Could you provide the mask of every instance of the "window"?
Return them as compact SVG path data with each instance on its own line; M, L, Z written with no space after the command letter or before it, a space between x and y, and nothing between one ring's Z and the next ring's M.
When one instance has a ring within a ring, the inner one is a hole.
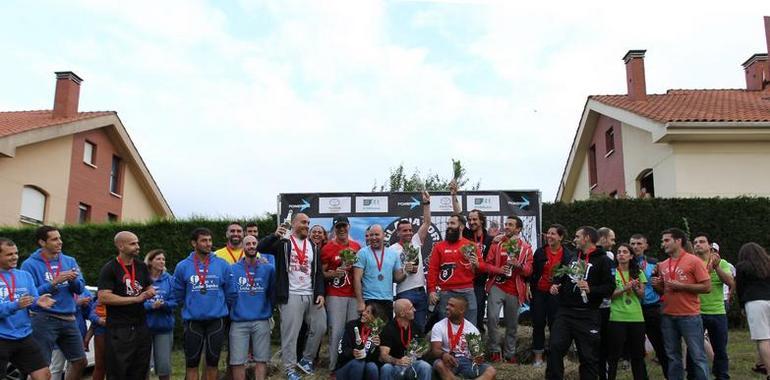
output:
M596 186L598 182L597 178L596 157L596 146L592 144L589 150L588 154L589 164L589 186L592 188Z
M89 141L85 141L84 145L83 162L92 166L96 166L96 145Z
M605 142L606 152L605 157L609 156L610 155L614 152L615 148L614 135L614 129L615 128L611 127L605 132Z
M47 198L46 194L36 187L30 186L24 186L22 193L22 197L20 219L22 222L34 224L42 224L44 221L46 200Z
M654 198L655 194L654 179L653 170L650 168L642 171L637 178L639 189L639 193L638 191L639 198L645 199L650 198Z
M112 162L110 176L110 192L114 194L120 194L120 173L121 159L116 156L112 156Z
M108 221L112 223L117 222L118 222L118 217L117 215L112 213L108 213L107 216Z
M78 208L78 223L82 224L84 223L88 223L91 219L91 206L88 205L83 203L79 203Z
M618 198L618 194L617 190L610 192L609 197L613 199L617 199Z

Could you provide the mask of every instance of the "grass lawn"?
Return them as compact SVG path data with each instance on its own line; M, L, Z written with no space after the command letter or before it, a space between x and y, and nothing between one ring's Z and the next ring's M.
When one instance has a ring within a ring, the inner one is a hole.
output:
M730 374L732 379L764 379L750 370L756 358L756 346L749 338L748 329L744 330L730 330L728 350L730 359ZM528 364L513 365L509 364L497 364L498 379L544 379L545 369L536 369ZM329 373L326 369L327 363L327 345L325 341L321 348L320 362L316 367L316 376L305 376L304 379L328 379ZM182 350L173 351L173 379L184 379L184 358ZM270 379L284 379L285 375L280 370L280 358L277 354L273 356L273 362L270 369ZM531 331L528 326L521 326L519 332L520 340L519 344L520 350L529 345ZM648 359L647 366L650 379L663 379L660 366ZM577 379L577 363L567 360L565 364L565 379ZM618 379L631 379L630 369L626 370L619 370ZM224 354L219 368L225 368ZM273 347L273 354L278 353L279 347Z

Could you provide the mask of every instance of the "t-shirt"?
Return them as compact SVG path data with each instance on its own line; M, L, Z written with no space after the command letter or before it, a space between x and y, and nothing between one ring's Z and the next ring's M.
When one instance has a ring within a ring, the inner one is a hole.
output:
M362 286L363 298L366 300L393 300L393 272L402 268L399 256L395 251L388 247L384 247L384 254L382 248L376 251L376 257L370 246L367 246L358 251L358 260L354 267L363 269ZM382 254L382 268L378 268L377 262Z
M610 307L610 321L621 322L644 322L644 318L640 300L636 293L632 290L623 294L622 296L612 299ZM615 275L616 290L624 287L623 278L627 282L631 280L628 271L621 272L618 268ZM647 282L647 278L644 272L640 270L639 277L639 281L642 289Z
M681 252L679 259L674 259L670 258L659 263L657 267L660 275L663 281L667 282L671 280L673 274L673 279L685 284L696 284L710 279L709 275L703 262L700 258L692 254ZM684 291L672 291L667 285L664 292L662 313L667 315L676 316L691 316L700 314L700 299L698 294Z
M384 327L382 333L380 334L381 340L381 346L389 347L390 349L389 355L394 358L399 359L405 356L406 347L408 347L410 341L414 339L424 339L424 334L415 323L411 320L411 330L407 329L402 329L398 324L394 318Z
M341 265L340 252L345 249L350 249L357 252L361 247L356 241L349 240L347 245L341 245L336 240L332 240L325 245L321 251L321 261L326 266L326 270L335 270ZM355 297L352 285L352 269L348 269L344 277L336 277L326 280L326 295L340 297Z
M450 343L447 328L447 324L450 323L448 318L444 318L433 326L431 333L431 342L442 342L442 351L447 352L456 357L462 357L471 358L468 344L465 338L465 334L471 333L480 334L479 330L469 321L465 318L462 334L455 348L450 353ZM455 324L451 324L453 334L457 334L460 326Z
M301 239L291 236L290 241L291 250L288 276L289 278L289 293L297 295L313 295L313 288L311 275L314 255L312 242L308 239ZM298 251L304 253L305 263L300 263Z
M542 274L538 281L537 286L538 290L542 292L549 292L551 287L552 283L551 275L553 268L560 264L562 260L564 252L564 248L560 246L559 250L556 252L552 252L550 246L546 246L544 249L545 257L546 255L547 260L544 264Z
M419 287L425 287L425 277L423 269L423 264L422 253L418 254L417 272L415 273L406 272L406 278L400 283L396 284L396 294ZM406 259L403 247L400 243L396 243L390 246L399 256L401 262L404 263ZM414 234L411 240L411 245L421 252L421 240L418 234Z
M721 315L726 314L724 302L724 284L719 277L715 270L710 270L711 284L711 289L709 293L699 295L701 304L701 314L714 315ZM722 258L719 263L721 270L727 273L731 273L731 269L729 263Z
M149 271L144 263L136 259L131 264L125 263L126 270L124 270L116 258L112 258L101 269L98 281L98 290L110 290L114 294L123 297L131 297L139 295L142 290L153 283L149 275ZM143 302L139 302L127 305L106 305L107 317L106 322L108 327L113 326L134 326L146 323L146 313ZM133 287L131 283L131 274L135 271L135 279Z
M243 248L230 248L227 246L215 251L216 255L224 260L231 265L239 261L243 256Z

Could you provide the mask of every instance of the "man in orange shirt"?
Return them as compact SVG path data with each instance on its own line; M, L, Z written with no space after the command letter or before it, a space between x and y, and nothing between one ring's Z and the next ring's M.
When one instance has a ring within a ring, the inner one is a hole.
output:
M710 371L704 347L704 333L700 310L700 294L708 293L711 287L710 276L703 261L696 256L685 251L683 247L688 240L686 235L681 229L671 228L662 232L662 248L670 257L656 266L652 279L653 285L658 292L663 294L663 303L661 325L667 357L669 361L668 380L682 380L684 375L681 346L681 341L684 337L689 356L693 358L696 380L706 380L710 378Z

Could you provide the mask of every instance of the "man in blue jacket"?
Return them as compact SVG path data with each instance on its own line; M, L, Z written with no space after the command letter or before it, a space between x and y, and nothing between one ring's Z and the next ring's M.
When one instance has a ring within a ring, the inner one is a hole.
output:
M54 305L55 301L47 294L39 297L34 281L29 273L15 269L18 262L18 250L14 242L5 238L0 238L0 379L5 379L8 361L23 373L29 374L33 380L48 380L52 376L36 342L31 338L32 330L28 308L34 304L43 309L47 309Z
M52 352L57 345L69 363L66 380L75 380L80 378L87 363L81 335L75 318L76 306L74 295L81 295L85 289L85 283L76 260L62 252L63 243L60 232L56 227L42 226L36 230L35 236L40 247L22 265L22 270L29 272L33 278L39 294L50 294L56 302L49 310L32 305L32 319L33 337L39 344L46 364L50 364Z
M205 379L216 380L219 360L225 337L225 319L228 315L227 298L231 280L231 270L227 262L212 253L212 232L205 228L197 228L192 232L191 241L194 251L186 258L177 264L174 275L174 297L178 305L182 305L182 317L184 325L184 348L186 364L186 379L191 380L198 380L198 368L204 349L206 364Z
M261 380L266 379L267 369L266 364L270 359L270 338L271 332L269 320L272 316L272 304L275 267L265 257L259 257L256 249L257 240L254 236L248 235L243 239L244 247L244 257L238 262L231 266L232 280L229 299L231 300L230 315L231 322L229 334L230 358L229 363L232 367L233 380L245 380L245 367L248 357L250 342L253 350L253 356L256 363L254 370L254 379Z

